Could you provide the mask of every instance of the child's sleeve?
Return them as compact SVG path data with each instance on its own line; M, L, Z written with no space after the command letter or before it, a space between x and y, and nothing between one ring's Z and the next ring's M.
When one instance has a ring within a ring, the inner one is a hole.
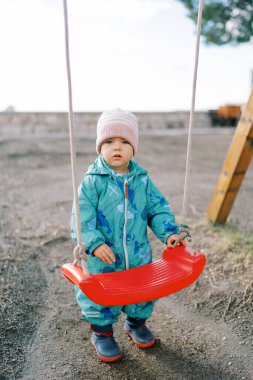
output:
M98 196L94 181L95 181L94 177L86 176L79 187L78 191L78 195L80 211L80 220L81 226L82 242L87 246L86 253L88 254L92 254L93 250L100 245L105 243L105 238L101 231L96 228L96 212L98 201ZM77 242L76 220L75 209L74 204L72 208L71 227L71 235L75 242Z
M147 210L148 224L154 233L162 242L166 244L167 239L170 235L179 233L179 227L176 223L174 214L171 212L169 204L163 195L148 177L147 190Z

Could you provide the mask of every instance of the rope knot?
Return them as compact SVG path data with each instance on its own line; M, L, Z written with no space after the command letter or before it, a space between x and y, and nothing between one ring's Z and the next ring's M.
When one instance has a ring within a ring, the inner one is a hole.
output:
M90 275L89 271L87 266L88 256L85 251L86 251L86 246L84 243L80 243L74 248L73 252L74 258L75 259L73 265L77 265L80 261L85 275L88 276Z
M81 260L83 260L88 261L88 257L85 251L86 251L86 247L84 243L77 244L73 251L73 255L75 260L78 262Z

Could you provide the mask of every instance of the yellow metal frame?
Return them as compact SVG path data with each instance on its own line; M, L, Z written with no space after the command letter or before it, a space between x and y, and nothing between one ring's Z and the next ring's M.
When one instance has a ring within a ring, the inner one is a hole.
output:
M247 104L241 116L225 160L212 197L208 210L207 215L211 222L215 224L217 223L224 224L226 221L240 188L242 182L253 155L253 87Z

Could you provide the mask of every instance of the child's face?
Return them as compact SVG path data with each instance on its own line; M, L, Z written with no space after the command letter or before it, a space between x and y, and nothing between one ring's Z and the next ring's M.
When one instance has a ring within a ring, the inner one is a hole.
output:
M134 153L132 145L126 140L122 138L118 137L114 137L109 139L105 140L101 146L101 153L108 165L115 171L119 173L128 173L128 165L130 160L133 156Z

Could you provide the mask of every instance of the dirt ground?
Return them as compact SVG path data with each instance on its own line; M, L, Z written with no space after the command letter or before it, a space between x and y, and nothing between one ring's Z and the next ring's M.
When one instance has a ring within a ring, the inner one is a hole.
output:
M140 350L122 333L123 317L115 327L115 335L124 352L124 358L118 363L106 364L99 361L89 340L89 327L81 318L72 287L62 276L60 270L62 264L72 259L73 244L69 234L69 223L72 200L72 194L68 137L64 135L2 138L0 142L0 292L0 379L23 379L27 380L64 379L118 379L227 380L253 380L253 275L253 221L252 214L253 204L252 187L253 169L251 164L226 227L214 227L205 220L205 213L224 158L232 137L232 132L216 133L207 133L195 135L193 141L189 203L188 208L188 222L192 227L195 248L205 253L207 257L207 265L200 279L187 289L160 300L148 324L157 337L157 345L147 350ZM137 159L148 170L151 177L168 199L179 221L181 213L186 149L186 136L175 132L162 135L143 135L140 139L140 148ZM77 145L79 180L95 157L94 137L80 138ZM164 247L150 232L155 259L159 258Z

